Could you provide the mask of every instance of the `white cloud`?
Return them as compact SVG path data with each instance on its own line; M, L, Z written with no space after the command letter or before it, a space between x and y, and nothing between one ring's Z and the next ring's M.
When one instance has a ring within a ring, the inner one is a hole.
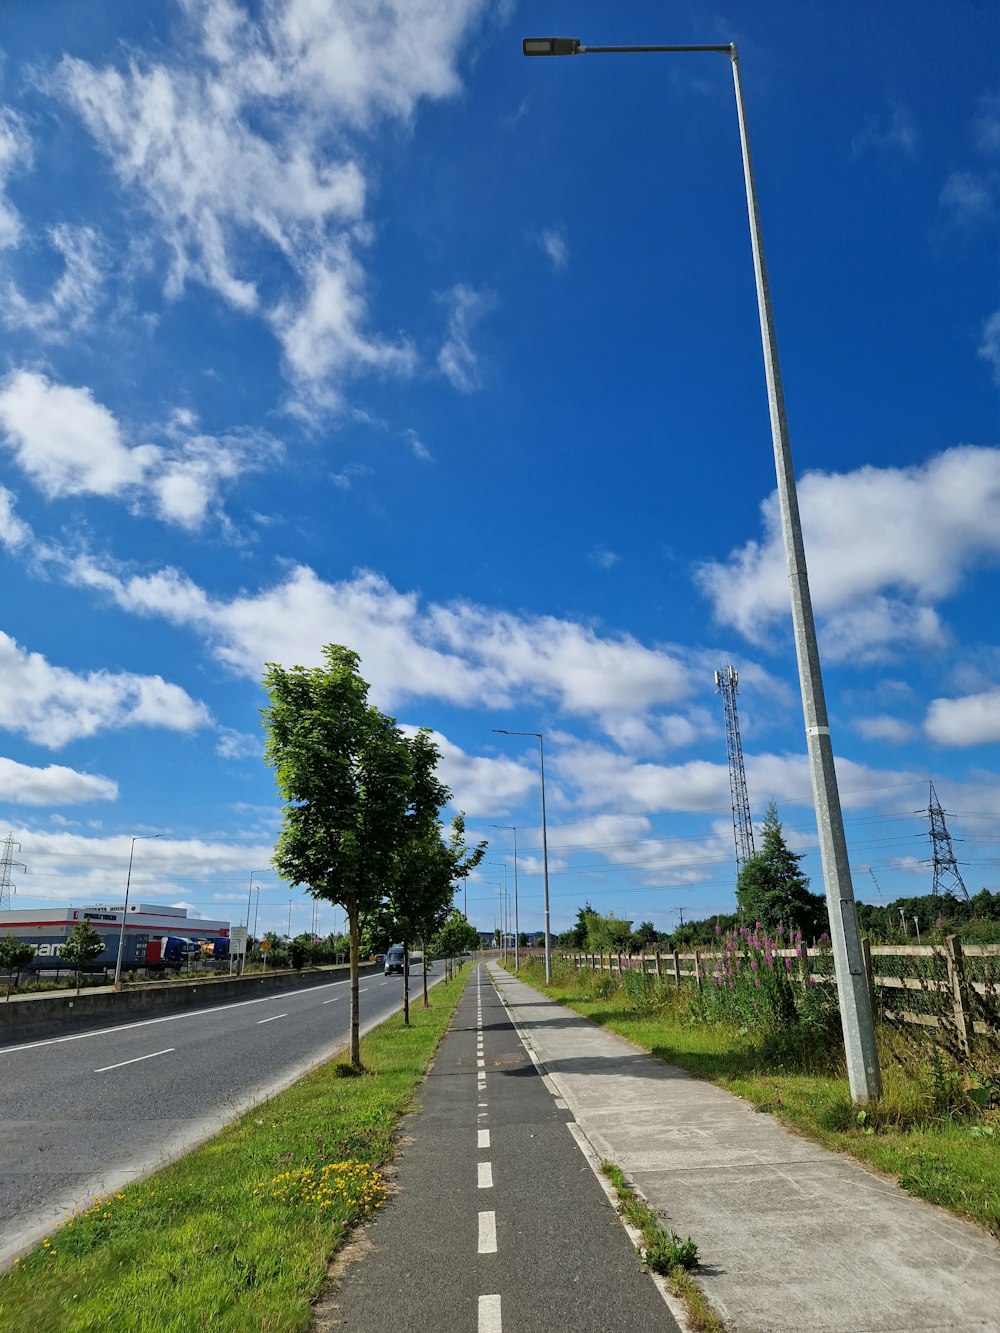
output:
M857 652L875 654L894 644L941 645L947 637L931 604L954 594L967 571L1000 557L1000 449L961 446L945 451L921 467L880 469L868 466L846 474L807 473L799 483L799 496L813 602L817 612L828 618L826 651L841 658ZM706 562L696 572L697 582L713 604L717 620L734 626L750 640L762 639L775 621L788 615L787 573L776 498L774 493L761 505L765 536L733 551L726 562Z
M507 757L482 757L470 755L439 732L431 732L440 752L439 773L443 781L453 792L452 806L472 816L492 816L502 818L527 797L539 784L537 766ZM418 728L404 724L402 729L412 736Z
M278 585L226 601L214 599L179 571L168 568L146 576L128 576L86 556L63 560L65 576L78 585L101 591L132 613L158 616L201 632L220 660L239 673L257 679L264 659L305 664L319 662L325 642L349 643L357 650L379 706L394 708L404 699L429 697L466 707L484 705L497 709L532 700L553 702L568 713L611 720L633 712L683 700L692 689L692 670L684 660L665 649L647 648L629 635L601 635L592 627L554 617L525 617L465 602L423 606L415 593L400 593L381 576L365 571L339 583L325 583L309 567L295 566Z
M141 483L159 458L159 450L148 445L129 448L122 439L120 428L111 413L94 399L90 391L53 384L42 375L21 369L8 376L0 390L0 426L19 466L49 498L83 493L110 496Z
M994 381L1000 384L1000 311L996 311L986 320L983 326L980 343L977 349L978 356L992 366Z
M166 431L170 441L169 448L153 444L129 445L115 416L86 389L56 384L37 372L20 370L12 372L0 386L0 431L17 464L48 498L91 494L107 498L147 496L161 519L190 529L201 526L213 510L222 487L278 453L274 441L257 435L213 437L201 434L183 435L185 415L175 416Z
M603 547L597 546L592 549L590 553L590 561L598 568L604 570L609 570L621 561L621 556Z
M476 290L464 284L457 284L442 300L449 306L447 335L438 356L439 369L455 388L463 392L471 392L481 385L479 359L471 344L471 337L474 327L494 306L495 300L489 292Z
M7 108L0 108L0 249L12 248L19 244L23 235L23 228L19 214L4 194L9 180L19 166L30 165L32 158L32 144L23 121L16 113Z
M924 724L927 734L940 744L952 746L966 746L1000 741L1000 688L994 688L980 693L953 699L938 698L931 702Z
M0 631L0 728L23 735L35 743L55 750L72 741L106 730L134 726L159 727L188 733L209 723L208 709L192 699L184 690L158 677L102 671L79 674L51 664L40 654L25 651L11 638Z
M953 220L961 224L966 224L990 217L993 211L993 197L992 190L983 178L971 171L956 171L949 176L942 188L939 201L942 208L948 212Z
M249 734L225 727L220 727L215 752L224 759L237 760L256 758L260 760L263 756L262 737L258 734Z
M15 804L41 806L78 804L99 800L117 800L119 788L113 780L97 775L82 773L67 767L52 765L42 768L28 766L0 756L0 800Z
M559 228L545 229L538 235L538 243L551 262L554 270L558 272L564 270L568 263L568 247L564 231L561 227Z
M7 285L2 319L10 327L26 329L39 337L55 341L63 340L87 324L98 301L103 275L100 243L95 232L89 227L60 224L49 228L50 245L62 256L63 270L45 299L34 301L28 299L12 281Z
M155 61L133 55L123 67L100 67L66 56L49 85L74 108L111 164L127 198L151 218L168 259L167 293L178 297L190 280L208 286L239 311L266 319L281 343L288 373L305 395L304 411L341 406L340 385L348 376L371 371L407 375L416 359L406 339L387 340L369 332L364 273L358 255L372 237L364 217L367 183L361 158L381 121L408 124L421 100L451 97L461 89L457 68L466 34L487 8L485 0L451 0L446 5L412 0L270 0L253 20L232 0L182 0L189 26L172 58Z
M852 724L855 730L866 740L883 741L894 744L901 744L913 739L918 733L913 725L898 718L887 715L856 718Z
M918 136L912 115L907 108L897 103L892 103L886 116L870 116L865 125L852 142L852 154L856 157L869 150L885 153L894 153L912 157L916 150Z

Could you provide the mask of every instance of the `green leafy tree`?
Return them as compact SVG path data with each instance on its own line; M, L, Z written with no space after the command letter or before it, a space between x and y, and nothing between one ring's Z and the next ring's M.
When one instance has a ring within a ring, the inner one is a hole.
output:
M436 957L459 957L466 952L480 948L480 939L478 931L470 924L464 914L458 908L452 908L444 922L431 942L431 949Z
M75 969L77 992L79 993L81 985L80 975L81 969L103 952L105 948L104 938L94 928L85 923L79 923L70 933L60 951L60 958Z
M622 951L628 948L632 933L632 920L617 918L610 914L600 914L592 910L587 915L587 934L586 947L590 952L611 951Z
M360 1068L359 993L359 952L361 929L366 918L382 905L386 886L395 882L399 850L406 836L406 817L410 802L410 747L393 720L368 703L368 684L360 677L358 655L344 646L330 644L323 649L324 665L315 669L267 664L263 681L270 702L261 712L266 733L265 758L275 771L276 784L284 800L282 824L273 860L276 871L293 885L304 887L315 897L343 907L346 914L350 939L350 1062Z
M800 867L803 855L791 852L786 843L774 801L769 804L762 826L761 850L745 862L737 880L736 897L745 920L750 926L758 921L770 930L784 924L786 929L799 928L805 937L816 937L828 927L824 898L809 891L809 880Z
M633 932L630 943L631 947L636 951L641 951L655 945L659 939L659 934L651 921L641 922Z
M7 935L0 938L0 970L8 971L6 997L9 1001L12 981L15 972L19 973L22 968L35 956L35 946L12 935Z

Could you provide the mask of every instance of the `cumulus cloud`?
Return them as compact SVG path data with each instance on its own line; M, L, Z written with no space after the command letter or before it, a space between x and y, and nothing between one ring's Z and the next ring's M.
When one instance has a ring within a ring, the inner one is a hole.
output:
M917 734L917 729L911 724L901 719L887 715L860 717L854 720L853 727L865 740L882 741L894 744L901 744L913 739Z
M416 358L405 340L385 339L370 331L362 253L373 237L364 217L368 184L362 160L368 138L384 121L408 124L421 100L451 97L460 89L457 65L464 37L486 9L485 0L456 0L444 5L415 4L410 0L342 0L334 6L310 0L273 0L252 17L232 0L182 0L189 28L172 57L139 57L100 68L75 57L65 56L49 85L77 113L111 164L126 197L149 217L167 260L166 291L176 298L190 281L207 285L238 311L266 320L280 341L289 375L319 406L339 405L339 386L347 376L372 371L409 374Z
M438 368L455 388L463 392L471 392L480 386L480 361L472 345L472 334L475 326L494 305L494 298L489 292L476 290L464 284L458 284L442 299L449 309L446 337L438 356Z
M19 467L48 498L84 495L146 499L161 519L189 529L201 526L212 512L223 486L277 455L277 444L259 435L213 437L184 431L194 424L190 415L176 416L165 431L169 444L128 444L117 418L86 389L54 383L38 372L22 370L12 372L0 385L0 436Z
M101 670L80 675L49 663L41 654L25 651L11 638L0 631L0 728L23 735L38 744L55 750L72 741L106 730L134 726L159 727L182 732L194 731L210 722L207 708L193 700L183 689L158 677Z
M0 756L0 800L15 804L35 806L71 805L101 800L116 800L118 796L118 784L106 777L79 772L67 767L52 765L42 768L29 766Z
M364 571L347 580L328 584L306 566L295 566L277 585L227 600L212 598L186 575L169 568L147 575L129 575L84 555L62 559L63 574L73 583L101 592L132 613L155 616L199 631L221 661L244 676L259 677L265 649L269 660L309 664L320 661L325 642L350 642L358 651L380 707L394 707L409 698L429 697L466 707L486 705L498 709L528 700L551 701L568 713L609 719L685 699L693 688L691 665L669 648L648 648L627 634L601 634L593 627L560 618L520 616L467 602L423 605L417 594L397 591L383 576Z
M1000 741L1000 687L959 698L932 700L924 724L927 734L940 744L951 746L967 746Z
M938 646L948 638L932 605L955 592L966 572L1000 557L1000 449L961 445L941 453L922 466L881 469L869 466L844 474L807 473L798 484L813 604L823 619L830 654L844 659L857 652L872 655L898 645ZM705 562L696 572L696 581L712 603L717 620L734 626L750 640L762 640L776 620L788 616L787 574L775 493L762 504L764 536L733 551L726 562Z

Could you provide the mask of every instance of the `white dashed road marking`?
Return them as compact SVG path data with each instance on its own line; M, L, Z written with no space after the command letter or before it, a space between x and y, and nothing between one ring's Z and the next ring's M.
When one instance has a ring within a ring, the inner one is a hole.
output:
M490 1129L480 1129L477 1132L478 1136L477 1149L488 1149L490 1146Z
M480 1189L493 1187L492 1163L488 1162L481 1162L477 1164L478 1174L478 1186Z
M480 1254L497 1253L496 1215L494 1211L481 1211L478 1216L479 1222L478 1250Z
M502 1333L501 1304L501 1298L499 1294L479 1296L478 1315L478 1333Z

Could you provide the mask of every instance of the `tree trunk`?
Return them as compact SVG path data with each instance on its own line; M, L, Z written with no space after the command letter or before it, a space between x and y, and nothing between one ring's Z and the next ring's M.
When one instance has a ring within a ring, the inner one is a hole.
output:
M359 1022L359 934L358 911L356 901L346 905L349 925L350 947L350 1062L355 1068L361 1069Z
M422 941L422 973L423 995L423 1008L429 1008L427 976L427 949L426 942Z
M403 947L404 951L404 971L403 975L404 987L403 1003L404 1025L409 1027L409 950L408 943L404 943Z

